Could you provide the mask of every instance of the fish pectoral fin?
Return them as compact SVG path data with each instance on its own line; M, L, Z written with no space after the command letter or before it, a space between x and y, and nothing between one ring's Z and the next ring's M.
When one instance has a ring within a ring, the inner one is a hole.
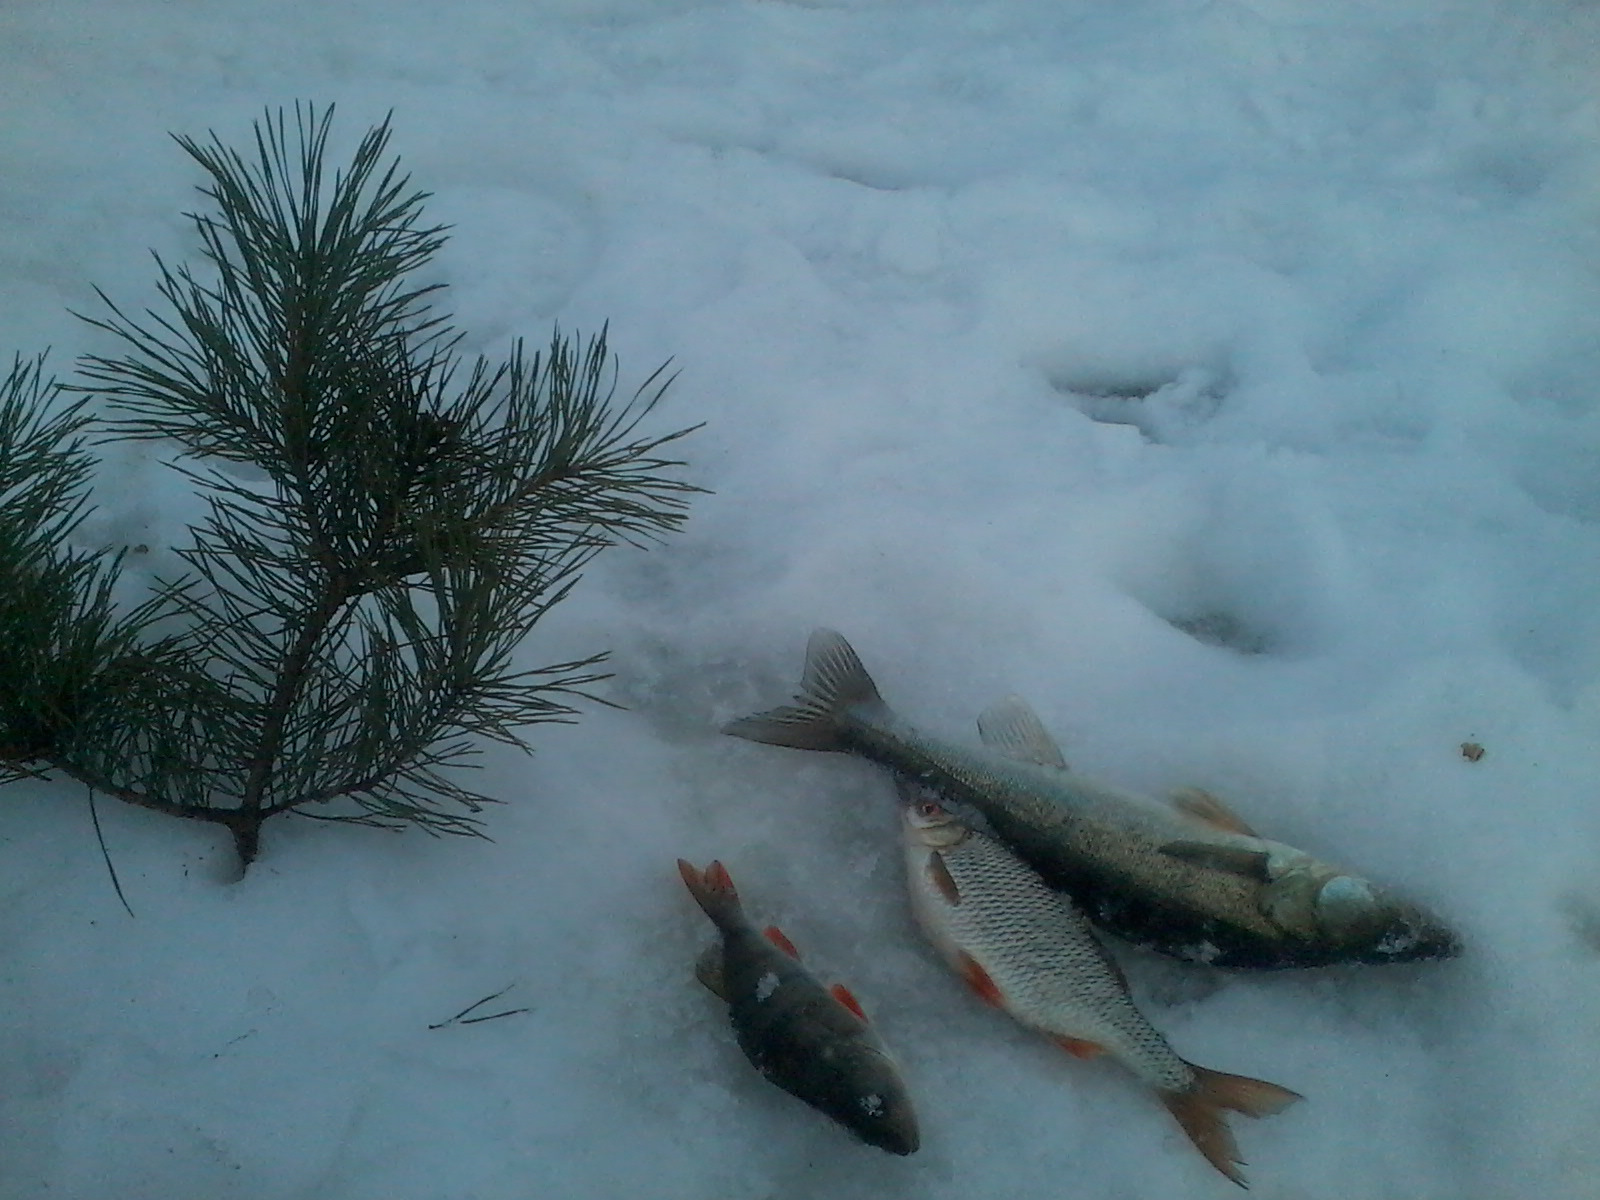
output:
M926 870L932 884L952 906L958 906L962 901L960 890L943 857L938 851L930 851L927 857Z
M1174 808L1211 826L1219 831L1251 837L1259 836L1248 824L1212 793L1199 788L1187 787L1173 791L1170 800Z
M963 952L959 959L959 969L963 978L974 993L986 1003L994 1007L1003 1009L1005 1005L1004 995L989 973L971 956Z
M1217 845L1205 842L1179 840L1160 845L1160 852L1173 858L1262 882L1268 881L1268 852L1237 847Z
M835 983L829 989L830 994L844 1007L863 1021L869 1021L861 1005L850 989L841 983Z
M725 1002L731 1002L726 986L724 968L724 946L719 940L708 945L697 959L694 972L697 979L710 991Z
M772 944L795 960L800 960L800 955L797 949L786 935L776 925L769 925L763 931L764 935Z
M1010 696L987 708L977 719L980 738L986 746L1016 759L1054 768L1067 769L1067 763L1061 749L1031 706L1019 696Z
M1097 1043L1087 1040L1061 1035L1052 1035L1051 1040L1072 1056L1085 1060L1092 1059L1104 1053L1106 1049Z

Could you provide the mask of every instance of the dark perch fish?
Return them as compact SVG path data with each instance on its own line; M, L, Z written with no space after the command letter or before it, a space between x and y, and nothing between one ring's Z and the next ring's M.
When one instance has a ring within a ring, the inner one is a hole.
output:
M1366 881L1283 844L1260 838L1216 799L1200 792L1183 793L1169 806L1100 786L1072 772L1031 709L1017 699L1001 703L979 718L983 747L967 747L926 735L894 715L844 637L821 629L810 639L798 703L730 722L724 732L767 744L858 754L981 812L991 828L1052 886L1069 893L1093 921L1130 942L1185 960L1232 967L1273 969L1351 963L1390 963L1450 956L1460 949L1455 935L1428 912Z
M730 1019L745 1056L767 1079L841 1124L866 1143L903 1156L917 1151L920 1142L916 1116L897 1066L852 994L841 983L826 988L801 962L790 941L774 926L760 930L746 918L729 874L720 862L714 862L703 872L681 858L677 864L687 887L721 933L721 943L712 945L696 970L702 982L729 1005Z

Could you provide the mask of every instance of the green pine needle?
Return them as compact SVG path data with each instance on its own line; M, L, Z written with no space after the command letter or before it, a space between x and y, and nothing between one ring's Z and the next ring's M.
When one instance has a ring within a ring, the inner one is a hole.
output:
M443 228L422 221L422 194L387 156L388 120L363 136L347 168L329 169L332 111L299 105L257 123L252 153L180 136L178 143L206 173L211 212L192 214L205 270L158 263L160 306L135 318L106 298L106 315L84 319L120 343L121 354L86 358L81 386L112 409L111 436L177 445L180 469L205 502L180 556L188 574L165 582L125 627L112 619L116 561L58 550L82 514L90 465L82 450L84 402L41 424L38 369L16 368L1 406L0 495L18 466L28 500L0 530L0 567L48 592L31 603L80 631L77 670L108 684L96 705L49 708L37 693L12 706L38 715L44 730L28 732L23 712L0 730L21 740L0 768L55 767L135 805L227 825L245 866L256 856L261 822L283 812L451 835L481 833L478 813L495 799L464 786L462 771L490 740L523 747L527 726L571 720L600 680L603 654L529 670L517 655L537 620L568 595L592 557L612 544L649 545L681 525L693 492L671 450L691 429L652 433L645 426L672 380L663 366L622 401L605 330L585 340L555 332L547 351L462 364L458 336L430 306L440 287L412 282L443 243Z

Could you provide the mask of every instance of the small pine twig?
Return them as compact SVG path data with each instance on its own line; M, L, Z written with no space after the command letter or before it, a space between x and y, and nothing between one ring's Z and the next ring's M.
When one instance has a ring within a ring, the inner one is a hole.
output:
M631 397L616 394L619 372L603 331L587 340L554 332L548 352L527 353L519 342L502 364L461 362L459 333L430 307L443 285L412 281L443 245L445 228L422 220L423 193L388 155L389 120L367 131L345 167L330 161L332 110L302 104L257 121L253 144L241 153L214 136L176 141L204 173L209 212L188 213L201 246L198 266L158 264L160 306L139 313L111 301L86 322L114 341L114 353L84 358L77 391L107 404L111 438L177 444L177 469L202 501L187 544L174 549L184 568L120 625L110 619L117 558L33 552L76 522L89 467L80 455L48 459L33 443L81 441L85 400L10 456L40 480L13 540L33 556L12 567L0 536L0 638L48 609L56 623L34 639L53 686L20 692L0 660L0 783L46 766L129 804L226 828L244 869L258 856L263 822L289 812L379 827L482 837L479 814L498 799L466 788L462 771L493 740L527 749L528 726L571 721L594 696L603 654L527 669L521 647L537 620L569 595L593 557L614 544L648 545L679 527L698 488L682 479L672 446L691 429L656 434L643 426L673 378L659 367ZM11 372L12 427L42 392L37 369L22 363ZM65 596L75 592L89 620L67 619Z
M468 1018L468 1014L512 990L517 985L513 983L497 992L478 1000L445 1021L426 1026L431 1031L454 1025L464 1025L475 1024L532 1011L530 1007L524 1007L506 1010L493 1014Z
M130 917L136 919L136 915L131 908L125 896L105 841L97 810L95 788L87 788L89 808L96 837L107 870L117 896Z

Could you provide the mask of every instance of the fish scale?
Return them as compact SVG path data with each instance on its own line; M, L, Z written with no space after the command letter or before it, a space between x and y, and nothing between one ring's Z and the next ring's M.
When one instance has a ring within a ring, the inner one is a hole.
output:
M1105 1051L1155 1092L1202 1155L1222 1174L1242 1187L1241 1159L1225 1113L1230 1110L1258 1117L1278 1112L1300 1098L1296 1092L1262 1080L1212 1070L1183 1060L1132 1003L1124 978L1081 913L1002 842L966 825L935 801L915 781L899 779L904 808L906 862L913 907L918 922L944 957L985 1000L1082 1057Z
M957 970L963 970L963 955L975 960L1004 996L1006 1011L1021 1022L1045 1033L1095 1043L1133 1071L1143 1081L1157 1088L1180 1090L1193 1086L1194 1072L1131 1002L1121 975L1085 919L1064 895L1047 887L1038 876L992 838L969 829L956 845L935 850L912 840L908 852L914 907L924 928ZM959 903L950 903L933 876L936 855L961 896Z
M977 810L995 835L1053 886L1069 895L1094 923L1136 945L1215 966L1275 969L1354 962L1393 963L1453 955L1460 949L1456 935L1428 911L1358 876L1281 843L1262 838L1214 796L1188 788L1164 803L1101 785L1070 769L1059 748L1031 708L1015 697L990 707L977 719L982 746L965 746L922 732L890 709L848 641L832 630L812 634L796 703L731 721L723 731L755 741L807 750L856 754L936 790L943 799Z

